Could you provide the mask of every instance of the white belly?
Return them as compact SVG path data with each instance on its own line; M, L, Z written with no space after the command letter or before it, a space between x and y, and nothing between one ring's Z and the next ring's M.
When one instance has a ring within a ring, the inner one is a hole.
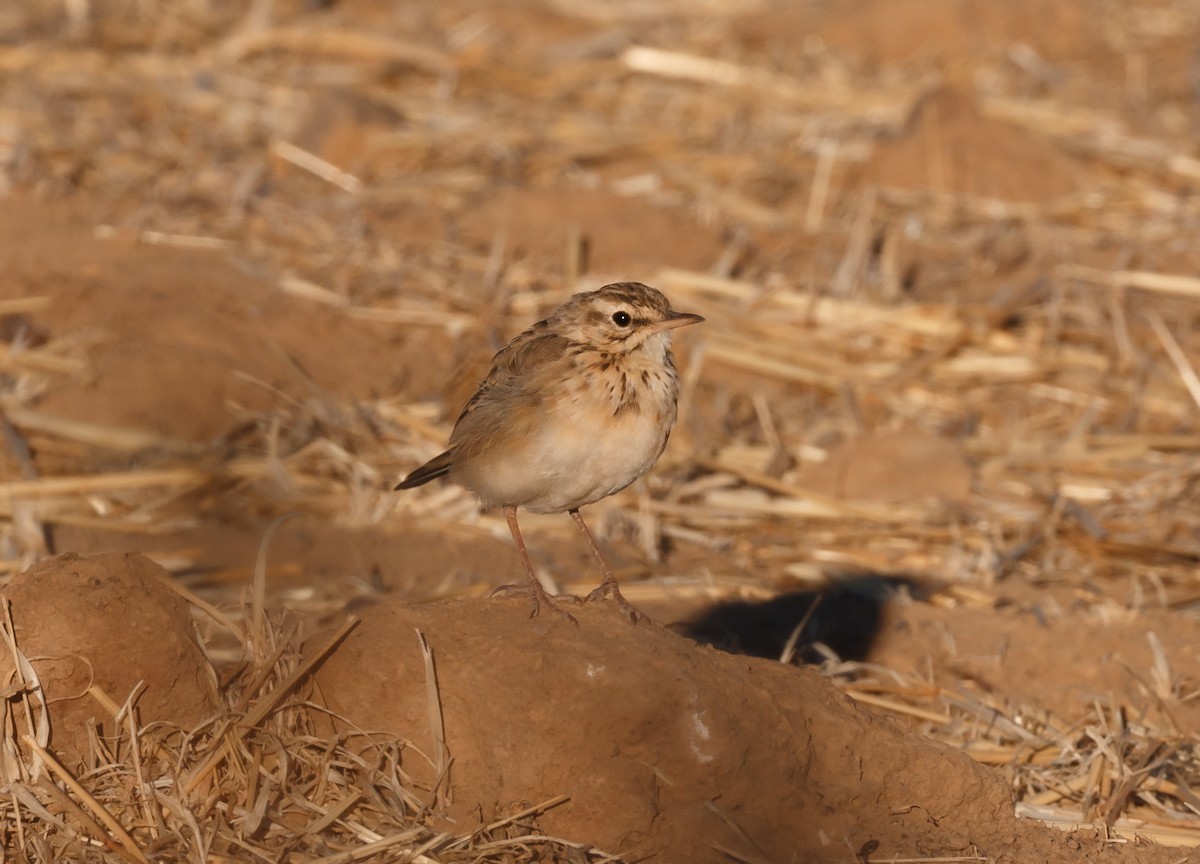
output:
M475 492L486 506L513 505L540 513L562 512L580 507L619 491L647 472L662 453L675 415L672 409L669 414L630 411L614 418L606 406L597 405L583 394L583 398L559 406L523 440L508 443L501 457L488 460L488 465L464 466L453 479Z
M554 444L545 450L554 455L543 461L543 476L555 478L537 499L524 504L532 512L560 512L594 502L625 488L648 471L658 459L664 449L669 428L652 418L631 414L618 418L608 418L608 423L591 425L584 423L556 426L547 432L546 439Z

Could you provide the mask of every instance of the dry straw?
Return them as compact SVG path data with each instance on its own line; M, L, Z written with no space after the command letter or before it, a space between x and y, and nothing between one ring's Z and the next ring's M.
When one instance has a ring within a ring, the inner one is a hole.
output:
M1146 713L1134 719L1132 707L1116 703L1094 702L1087 714L1068 724L1047 712L1012 702L965 679L949 687L868 664L839 661L832 657L825 665L826 674L856 701L909 721L926 734L961 749L979 762L1003 768L1010 776L1019 815L1065 830L1099 831L1106 839L1143 840L1174 846L1200 846L1200 799L1191 791L1200 781L1200 751L1193 736L1172 727L1169 707L1178 697L1171 695L1161 701L1159 715L1169 726L1164 729ZM1166 688L1178 687L1166 669Z

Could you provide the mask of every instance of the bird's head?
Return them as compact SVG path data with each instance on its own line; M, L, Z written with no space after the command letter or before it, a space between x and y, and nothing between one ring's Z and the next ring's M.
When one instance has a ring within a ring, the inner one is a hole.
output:
M570 340L610 352L627 352L635 350L656 335L663 334L662 342L665 348L670 330L704 321L700 315L673 311L666 297L656 289L637 282L622 282L607 285L597 290L575 295L549 319Z

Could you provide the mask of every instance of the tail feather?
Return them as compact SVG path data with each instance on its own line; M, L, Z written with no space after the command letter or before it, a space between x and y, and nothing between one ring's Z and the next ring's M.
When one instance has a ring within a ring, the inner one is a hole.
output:
M452 464L451 451L446 451L413 471L400 482L394 489L398 490L411 488L422 485L432 480L445 475L450 471Z

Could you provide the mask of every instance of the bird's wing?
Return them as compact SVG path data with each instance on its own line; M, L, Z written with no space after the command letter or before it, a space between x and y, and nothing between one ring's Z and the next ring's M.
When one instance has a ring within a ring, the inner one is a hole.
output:
M547 321L543 320L521 333L494 356L490 370L458 417L451 438L451 444L460 436L460 428L477 411L497 401L505 401L518 405L524 401L521 394L529 389L526 384L529 378L548 362L563 355L568 347L568 340L549 332Z
M465 439L477 441L488 437L472 434L482 427L508 428L515 432L514 421L516 414L533 420L528 409L535 408L540 399L539 388L530 385L538 372L552 361L562 357L571 345L569 341L548 331L547 324L542 320L509 342L492 360L492 369L458 416L450 436L451 448Z

